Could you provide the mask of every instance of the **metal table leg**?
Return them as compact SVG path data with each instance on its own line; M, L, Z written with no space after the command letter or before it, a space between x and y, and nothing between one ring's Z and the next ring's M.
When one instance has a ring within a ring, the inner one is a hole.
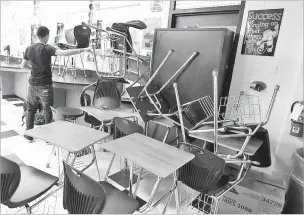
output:
M143 169L144 168L140 167L139 174L137 180L135 189L133 194L133 198L136 199L137 195L137 193L141 179L142 173L143 173Z
M60 150L58 145L57 148L57 154L58 168L58 176L60 181L61 173L61 171L60 168L61 170L60 165L61 161L60 160Z
M132 196L133 196L133 170L134 164L132 161L130 164L130 172L129 187L130 188L129 195Z
M97 176L99 181L101 180L99 169L97 161L95 149L93 144L92 146L92 152L93 156L95 159L95 164L97 172Z
M173 173L174 183L176 183L175 192L176 209L176 213L179 214L180 212L180 200L179 193L178 184L177 173L175 172Z
M116 155L117 154L113 154L113 155L108 167L104 180L107 181L108 176L111 168Z
M49 168L50 166L51 159L54 154L56 151L56 147L54 144L53 147L48 159L46 166L46 168Z

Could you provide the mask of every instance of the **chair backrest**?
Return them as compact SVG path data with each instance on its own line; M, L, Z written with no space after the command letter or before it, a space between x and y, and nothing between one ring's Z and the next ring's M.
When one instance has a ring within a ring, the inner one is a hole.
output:
M85 48L89 47L90 43L91 29L88 27L81 25L79 25L74 27L74 36L77 42L77 48Z
M74 34L74 29L69 29L65 31L65 38L67 43L71 45L76 45L76 40Z
M8 203L11 198L14 194L18 187L20 183L21 176L20 167L16 163L1 156L0 159L0 164L1 184L1 188L0 186L1 192L1 204L5 204Z
M102 109L111 110L115 109L119 107L121 103L121 94L117 86L117 81L114 79L104 79L100 78L97 83L96 86L93 98L93 105L95 108Z
M127 35L126 38L129 42L129 44L126 40L125 42L125 38L121 36L117 36L119 37L113 41L111 45L112 45L112 48L122 51L124 50L123 45L126 44L126 52L131 53L133 52L131 47L132 45L132 38L129 30L129 26L127 24L123 23L113 23L111 27L113 29L119 32L123 33ZM114 51L117 55L122 55L122 53Z
M63 200L63 207L71 214L100 214L102 211L105 204L105 200L106 196L104 188L100 184L76 169L70 166L65 162L63 160L64 168L64 175L65 175L64 179Z
M53 120L56 121L64 121L65 119L63 115L57 110L53 107L51 107L52 114L53 116Z
M130 21L129 21L125 23L128 27L132 27L137 29L142 30L147 28L147 26L143 21L139 20L132 20Z
M270 167L272 163L271 158L271 150L269 137L268 130L262 127L260 127L252 137L263 141L262 145L261 146L256 152L254 155L249 157L249 158L252 162L252 166L260 167L261 168L265 168ZM251 129L253 130L256 128L253 126L251 126Z
M141 126L136 123L126 119L115 117L113 121L114 121L114 128L113 139L117 139L122 137L128 135L135 133L138 133L143 134L144 130Z
M222 176L224 172L225 165L225 161L221 158L212 153L197 147L191 147L190 152L194 154L195 158L179 169L178 180L182 182L189 187L199 192L207 192L212 186L216 185Z

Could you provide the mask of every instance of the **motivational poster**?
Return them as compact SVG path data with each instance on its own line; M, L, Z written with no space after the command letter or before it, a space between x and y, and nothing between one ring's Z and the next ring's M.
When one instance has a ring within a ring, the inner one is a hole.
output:
M283 16L284 9L269 9L265 10L249 10L248 15L246 26L242 47L241 54L248 55L270 56L274 56L275 50L279 35L279 31L280 29Z

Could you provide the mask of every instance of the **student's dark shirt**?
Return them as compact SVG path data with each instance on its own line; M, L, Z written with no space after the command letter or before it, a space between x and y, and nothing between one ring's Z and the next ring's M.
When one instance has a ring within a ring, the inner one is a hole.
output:
M55 56L56 48L53 47L49 45L47 45L40 43L35 43L27 47L27 48L24 54L24 58L25 60L29 60L32 67L30 79L29 77L29 84L33 86L37 86L52 85L52 81L51 62L51 56Z

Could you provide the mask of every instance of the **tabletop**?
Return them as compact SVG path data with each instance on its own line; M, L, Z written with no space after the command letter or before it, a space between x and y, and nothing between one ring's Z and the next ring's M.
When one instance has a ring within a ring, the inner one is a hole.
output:
M65 149L70 152L75 153L81 151L99 141L110 134L77 124L64 121L57 121L52 123L51 123L40 126L30 130L25 131L25 135L26 135L43 140L60 147Z
M182 150L148 137L141 134L135 133L103 144L103 148L116 154L129 160L133 162L154 174L160 177L164 178L168 176L193 159L194 155L190 153L186 152Z
M107 121L111 120L115 117L125 118L126 117L131 117L133 116L138 117L139 115L138 113L134 112L133 113L133 109L127 109L109 110L104 110L98 109L94 107L90 106L84 106L79 108L84 111L90 115L94 116L96 118L101 121Z

